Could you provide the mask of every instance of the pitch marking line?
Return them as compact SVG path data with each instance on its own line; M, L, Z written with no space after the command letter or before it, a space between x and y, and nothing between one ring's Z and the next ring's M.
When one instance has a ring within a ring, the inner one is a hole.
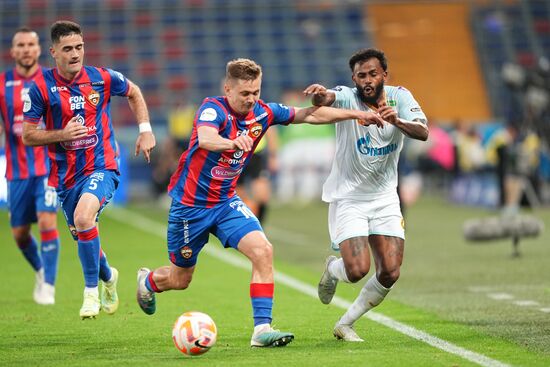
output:
M363 316L401 333L430 345L434 347L472 362L484 367L510 367L510 365L458 346L410 326L392 319L377 312L370 311ZM116 207L106 211L105 214L114 219L134 227L139 230L165 238L166 236L166 226L143 216L122 208ZM250 264L248 260L229 251L217 247L209 246L204 247L205 252L221 261L242 269L250 270ZM310 285L283 273L276 271L275 276L276 281L296 290L317 299L317 288ZM335 296L331 304L335 305L346 310L351 303L339 297Z

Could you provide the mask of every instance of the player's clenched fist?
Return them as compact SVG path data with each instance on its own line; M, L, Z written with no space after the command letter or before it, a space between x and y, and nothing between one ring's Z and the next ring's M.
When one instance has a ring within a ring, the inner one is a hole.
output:
M382 119L392 124L396 124L398 116L396 110L390 106L389 106L385 104L378 108L378 113Z
M367 126L375 124L379 127L383 127L384 125L384 121L382 117L378 114L374 112L370 111L357 111L358 115L357 119L359 124L364 125L362 126Z
M82 138L88 135L88 129L86 126L82 125L76 120L80 117L76 116L71 118L63 130L63 140L68 141L76 139Z
M232 140L234 141L233 142L235 149L243 150L245 152L250 152L253 146L253 139L247 135L241 135Z

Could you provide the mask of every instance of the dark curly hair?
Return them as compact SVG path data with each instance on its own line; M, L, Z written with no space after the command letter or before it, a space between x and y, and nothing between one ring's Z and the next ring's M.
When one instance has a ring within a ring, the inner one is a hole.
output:
M377 49L371 48L362 49L353 54L349 60L349 67L353 73L354 67L357 63L362 63L366 61L371 58L377 58L379 61L384 71L387 71L387 60L385 55L383 51Z

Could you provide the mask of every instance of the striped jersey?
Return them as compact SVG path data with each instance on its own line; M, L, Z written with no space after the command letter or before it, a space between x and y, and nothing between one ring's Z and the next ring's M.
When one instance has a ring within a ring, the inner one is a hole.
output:
M249 160L261 139L269 127L276 124L289 125L294 119L295 113L294 108L275 103L265 103L260 99L251 111L245 116L238 114L232 110L225 97L210 97L205 99L195 115L190 143L188 148L180 158L177 170L172 176L168 189L169 195L175 200L192 207L210 208L233 197L238 178ZM216 128L220 136L231 140L241 135L248 135L254 140L253 149L247 153L240 150L232 150L221 152L212 152L199 147L197 129L201 126L208 126Z
M354 120L346 120L336 124L336 150L331 171L323 187L322 199L326 202L331 202L342 199L369 200L375 199L386 193L395 193L397 185L397 168L399 155L403 145L405 135L394 125L386 124L381 128L375 125L364 126L360 125ZM426 120L426 117L418 103L407 89L399 86L383 86L387 105L392 107L397 111L398 117L408 120L421 119ZM357 92L357 88L351 88L344 86L339 86L333 89L335 93L335 100L331 106L341 108L368 111L372 108L362 102Z
M25 95L27 95L33 79L38 76L42 76L46 68L41 67L31 76L26 78L18 74L15 69L10 70L0 74L0 114L4 123L5 131L6 170L6 177L9 181L13 180L26 179L38 176L43 176L49 173L49 163L46 147L41 146L37 147L25 146L22 141L23 113L23 100Z
M48 185L54 186L59 190L71 189L79 178L91 175L96 170L113 170L118 172L118 165L116 159L116 145L110 112L110 103L112 95L127 96L129 89L129 81L120 73L109 69L84 66L74 79L69 81L62 77L55 68L45 72L42 76L35 78L35 83L30 89L24 108L24 118L27 123L38 123L43 117L46 130L56 130L63 129L71 118L78 117L78 122L88 128L88 135L83 138L48 145L49 156L52 162Z

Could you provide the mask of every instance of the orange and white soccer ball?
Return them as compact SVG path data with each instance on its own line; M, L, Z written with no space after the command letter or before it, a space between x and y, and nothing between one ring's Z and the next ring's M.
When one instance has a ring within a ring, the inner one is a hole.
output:
M176 321L173 327L172 336L176 348L186 355L195 356L206 353L216 343L217 335L217 328L214 322L210 316L201 312L192 311L183 313Z

